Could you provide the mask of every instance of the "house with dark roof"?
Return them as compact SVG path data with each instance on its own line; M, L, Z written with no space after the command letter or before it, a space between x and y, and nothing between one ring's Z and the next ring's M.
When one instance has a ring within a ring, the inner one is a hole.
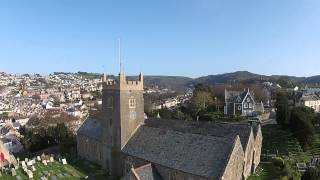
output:
M256 103L254 97L254 93L248 89L246 89L243 91L229 91L225 89L225 100L224 113L225 115L234 116L251 116L255 114L253 113L258 111L263 112L264 110L262 101L261 103Z
M246 124L225 123L199 122L176 120L154 119L144 119L143 86L143 77L141 73L138 81L127 81L123 73L120 73L119 78L113 82L109 81L104 83L103 88L103 98L102 107L104 115L102 119L87 118L77 132L77 147L79 156L95 162L101 165L110 175L120 177L124 180L131 179L143 180L144 179L166 180L187 179L195 179L206 180L210 179L233 180L237 180L246 179L256 168L260 161L262 137L260 126L253 126Z

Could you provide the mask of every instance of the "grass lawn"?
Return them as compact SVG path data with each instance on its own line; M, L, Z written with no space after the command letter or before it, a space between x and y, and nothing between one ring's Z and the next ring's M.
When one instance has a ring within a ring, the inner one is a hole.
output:
M66 149L62 150L61 155L67 159L68 164L64 165L61 163L56 161L52 163L50 163L46 166L41 162L37 162L35 166L36 170L37 171L33 172L34 178L32 179L40 179L41 176L51 177L47 179L51 179L51 178L60 180L61 179L68 180L72 180L85 179L88 175L88 179L99 180L112 180L99 165L90 162L78 157L76 151L76 147ZM11 170L6 173L2 173L1 180L16 180L17 178L11 176ZM20 168L16 171L18 176L19 176L23 179L28 179L27 174L23 170L20 164ZM24 159L26 157L20 157L20 159ZM28 159L33 158L32 156Z
M82 179L87 176L87 175L79 171L72 166L70 165L62 165L61 163L57 162L50 163L46 166L40 162L37 162L35 166L36 170L37 171L33 172L34 179L40 179L40 177L44 176L52 178L56 177L56 179L60 179L73 180ZM16 169L17 174L16 178L11 176L11 171L8 172L8 174L4 173L2 173L2 177L0 177L0 179L7 180L16 180L18 175L19 176L23 179L28 179L28 177L26 173L25 174L21 167L17 170Z
M262 154L268 155L273 154L277 155L278 156L285 156L290 158L299 162L306 162L310 161L310 156L308 152L304 152L300 145L298 141L289 130L285 130L281 129L281 127L277 125L268 125L262 127L263 139Z

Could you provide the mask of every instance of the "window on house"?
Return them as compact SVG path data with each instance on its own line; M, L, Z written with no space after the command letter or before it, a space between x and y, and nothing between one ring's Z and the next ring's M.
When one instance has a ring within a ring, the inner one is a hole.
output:
M110 117L109 122L111 128L112 125L112 119Z
M134 98L130 98L129 101L129 108L135 108L136 106L136 100Z
M249 103L249 108L252 108L252 103Z
M241 110L241 106L238 106L238 110Z
M246 103L244 103L244 108L248 108L248 104Z

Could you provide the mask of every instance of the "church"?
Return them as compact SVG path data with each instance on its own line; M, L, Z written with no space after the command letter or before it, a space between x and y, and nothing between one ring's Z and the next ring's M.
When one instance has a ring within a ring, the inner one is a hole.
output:
M120 177L124 180L150 180L154 179L161 180L181 180L186 179L191 180L195 179L204 180L210 179L225 180L240 180L248 178L255 170L259 164L260 160L262 140L262 134L260 124L255 125L228 123L221 123L190 121L157 119L145 119L144 112L144 101L143 96L144 84L143 75L139 74L139 79L135 81L128 81L122 71L117 80L104 82L103 89L102 109L104 114L102 119L87 118L80 127L77 133L77 147L78 155L88 160L98 163L104 168L106 172L113 176Z

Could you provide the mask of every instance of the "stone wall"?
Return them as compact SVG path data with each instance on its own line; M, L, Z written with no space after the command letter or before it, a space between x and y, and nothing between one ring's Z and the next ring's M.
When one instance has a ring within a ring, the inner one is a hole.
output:
M255 138L251 127L251 130L247 145L245 150L244 157L244 170L243 175L244 179L248 178L251 174L253 162L253 158L255 145Z
M227 164L221 180L242 180L244 164L244 153L240 140L239 136L237 136L234 143L234 147L231 153L230 152L229 160L228 164Z
M263 136L262 135L261 125L258 125L258 128L257 133L255 139L254 157L253 166L253 170L251 171L255 172L256 169L260 162L261 152Z
M78 155L88 160L96 163L102 165L103 154L102 153L102 144L94 139L92 139L88 137L82 135L78 135L77 138L77 147Z

